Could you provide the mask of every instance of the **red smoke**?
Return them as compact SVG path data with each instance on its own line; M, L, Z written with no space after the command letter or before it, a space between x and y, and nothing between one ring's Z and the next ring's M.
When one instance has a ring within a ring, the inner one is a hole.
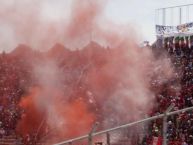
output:
M153 94L150 90L148 75L148 68L151 69L151 66L148 61L142 63L142 59L151 59L150 55L145 53L146 49L142 50L140 55L133 51L137 51L142 48L136 47L131 51L126 48L104 48L96 43L92 42L83 49L75 51L69 51L61 45L56 45L48 52L36 52L32 61L33 65L32 70L33 79L35 88L28 90L28 94L24 96L20 103L20 107L24 109L24 114L19 122L17 129L18 132L24 135L28 133L38 133L39 138L49 133L49 139L63 139L85 134L89 132L94 122L98 121L101 123L99 128L103 129L127 122L133 120L139 119L141 117L141 111L144 112L148 111L151 107L150 102L153 98ZM128 55L129 50L134 54L141 56L141 58L132 58ZM34 59L38 62L34 64ZM43 126L41 124L44 119ZM127 109L129 105L129 110Z
M55 105L53 106L47 106L47 108L42 104L46 102L47 101L41 103L36 101L42 101L42 100L38 98L40 93L42 93L42 88L32 88L34 89L30 90L29 95L24 97L19 104L22 109L24 109L24 112L17 126L17 132L25 137L25 135L30 134L37 135L38 139L49 133L52 137L49 136L50 139L58 138L57 139L67 138L80 135L83 133L87 133L90 129L95 119L95 114L89 111L88 106L83 100L73 100L67 103L68 102L60 102L64 100L59 100L58 96L50 96L54 99L52 103L53 104L46 104L49 105ZM54 116L53 116L49 116L49 112L53 115L53 113L48 111L53 111L52 109L48 110L46 110L46 109L54 107L58 116L57 120L55 120ZM41 97L46 97L43 99L48 99L46 95ZM54 88L53 90L49 90L51 91L55 91ZM43 105L42 107L38 105ZM54 118L49 118L52 117Z
M17 126L17 131L24 136L28 133L38 133L38 137L48 136L48 140L57 139L65 139L88 133L92 125L95 121L99 121L100 125L99 129L103 129L144 117L142 114L147 113L153 104L154 95L150 88L150 82L152 74L154 71L154 66L162 65L164 71L167 63L161 64L153 58L152 51L146 48L142 49L136 43L134 32L129 28L117 26L110 23L104 24L99 22L104 5L103 1L89 0L76 0L73 4L72 12L68 24L62 22L56 25L54 22L46 23L34 10L34 3L32 3L32 12L29 8L29 14L21 19L13 19L13 26L14 36L18 35L18 39L32 46L38 47L42 50L49 46L59 42L66 44L71 49L67 49L61 45L55 45L52 49L47 52L34 52L27 54L31 58L29 63L25 61L21 63L32 66L28 71L30 72L29 85L30 87L25 90L26 93L22 98L19 104L24 111L22 117ZM19 3L15 13L16 15L21 13L23 5ZM9 22L12 21L9 16ZM75 51L74 48L80 48ZM28 58L22 56L20 58ZM1 13L1 16L6 13ZM165 75L163 70L163 77ZM166 75L170 76L170 73Z
M30 91L30 95L22 99L19 105L20 107L24 109L24 111L21 117L21 120L17 126L17 131L21 133L22 133L23 137L24 136L28 134L36 133L41 122L42 119L43 121L43 112L41 112L38 110L34 100L38 90L39 89L35 88L34 89Z

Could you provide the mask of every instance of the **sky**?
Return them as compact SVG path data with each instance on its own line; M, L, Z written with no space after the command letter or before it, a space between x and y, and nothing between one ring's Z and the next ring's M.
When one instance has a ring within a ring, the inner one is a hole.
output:
M158 17L155 12L156 9L161 8L180 5L189 4L193 4L193 0L107 0L107 3L104 12L105 17L114 22L114 23L127 25L127 24L131 25L136 28L140 37L140 41L150 41L152 44L156 39L155 29L155 25L159 22ZM42 3L42 14L46 16L51 20L57 21L68 17L70 10L70 5L72 0L38 0L32 2L35 2ZM6 44L8 39L12 37L14 38L12 34L13 33L12 28L12 24L10 19L8 18L1 19L1 14L0 17L0 37L2 38L0 41L4 43L5 49L10 48L15 46L17 42L11 42L12 46ZM10 9L10 5L18 6L26 4L33 1L30 0L0 0L0 15L2 10ZM25 17L25 13L28 14L27 7L25 11L19 10L19 14ZM191 18L190 22L193 22L193 7L192 5L192 13L189 14ZM183 15L184 20L184 24L186 22L185 15L185 11ZM171 22L171 18L167 16L166 20ZM13 20L18 19L17 16ZM175 16L175 11L174 14Z
M142 36L141 41L150 41L150 43L153 43L156 39L155 29L155 25L159 22L158 18L154 17L158 17L155 11L157 9L166 7L182 5L189 4L193 4L193 0L108 0L108 2L105 9L105 16L109 19L118 24L130 24L136 28ZM47 9L47 14L50 15L54 15L50 13L54 7L53 6L53 5L57 6L58 12L58 17L61 13L58 11L62 11L63 7L63 3L65 6L65 3L69 4L71 0L58 0L58 2L50 0L47 0L52 4L49 11L49 9ZM174 20L172 21L175 21L175 13L174 16ZM168 16L170 16L170 13L168 13ZM46 5L49 6L49 5L50 4ZM192 9L193 11L193 6Z
M155 29L155 25L161 20L157 20L162 17L160 15L158 19L158 14L154 11L157 9L166 7L182 5L189 4L193 4L193 0L108 0L108 2L105 9L105 16L109 19L113 21L114 23L123 24L130 24L134 26L142 36L142 40L140 41L150 41L150 44L154 42L156 38ZM59 9L63 9L63 5L68 5L70 2L70 0L58 0L57 2L52 0L48 0L52 4L50 8L51 9L47 9L47 14L49 15L53 15L49 12L51 12L55 5L57 7L58 11L58 15L60 14ZM171 14L167 13L168 16L166 21L170 21L167 19L170 19L169 15ZM193 20L193 13L192 15L192 22ZM192 7L192 13L193 11L193 5Z
M175 6L187 4L193 4L193 0L110 0L107 6L106 11L106 15L111 19L116 22L123 23L128 23L135 24L136 28L137 26L142 35L144 40L150 41L152 43L155 41L156 37L155 30L155 26L157 22L158 24L158 18L155 18L156 16L159 17L158 16L155 12L156 9L161 8L173 6ZM167 20L170 19L169 14L168 12L168 16ZM193 20L193 18L190 16L192 19L190 20Z

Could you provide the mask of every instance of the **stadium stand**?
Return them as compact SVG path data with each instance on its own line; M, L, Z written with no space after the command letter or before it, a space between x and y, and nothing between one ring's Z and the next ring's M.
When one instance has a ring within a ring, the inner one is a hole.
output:
M19 144L22 142L27 145L28 144L38 144L34 140L33 135L26 135L25 139L17 135L16 129L16 125L21 116L24 111L19 108L18 103L21 97L25 92L25 87L29 87L32 83L30 77L30 65L26 65L22 58L29 56L29 53L32 53L31 49L27 48L28 47L22 45L17 48L12 52L8 54L4 52L0 55L0 73L1 77L0 84L0 95L1 93L0 108L1 112L0 113L0 134L1 138L0 140L0 144ZM152 87L157 94L157 106L151 111L151 116L158 114L163 113L166 109L171 103L175 103L175 110L181 109L187 107L193 106L193 75L192 77L193 69L193 46L188 43L183 41L183 40L185 38L177 38L182 39L182 41L171 41L172 38L165 38L164 45L163 49L168 52L168 57L171 58L176 70L174 76L173 80L169 80L164 84L159 85L159 80L152 80ZM168 126L167 137L169 141L169 145L189 145L193 144L193 116L192 112L183 113L168 118ZM148 133L143 140L142 145L148 145L152 144L154 137L162 138L162 120L156 120L150 124L148 129ZM122 140L115 145L127 145L128 139L126 141ZM179 86L175 86L176 82L179 82L181 86L181 90L177 91ZM57 56L62 54L58 52L56 54L50 53ZM67 50L64 54L68 53L72 53ZM61 52L61 49L56 50ZM34 56L34 54L30 56Z
M188 37L183 37L179 36L175 38L173 37L165 38L163 42L163 46L158 46L161 47L169 53L168 57L171 59L176 71L175 70L174 78L161 86L157 83L160 80L157 80L152 83L153 87L158 88L156 89L162 88L157 94L157 101L158 105L157 106L152 113L157 114L163 113L170 104L173 103L175 104L175 110L193 106L193 52L192 37L191 35L189 40ZM186 112L168 118L168 126L167 137L169 141L168 145L189 145L193 144L193 115L192 111L188 111L190 112ZM149 130L149 134L143 144L150 144L150 140L154 137L161 137L162 133L162 120L156 120L150 125ZM179 92L177 86L174 86L179 83L180 83L181 90Z

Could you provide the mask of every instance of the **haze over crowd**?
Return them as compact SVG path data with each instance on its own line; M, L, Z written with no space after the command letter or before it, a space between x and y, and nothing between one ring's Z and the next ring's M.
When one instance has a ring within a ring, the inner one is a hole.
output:
M43 35L47 35L45 31L49 31L51 33L56 33L59 38L62 34L64 32L59 29L55 29L55 27L61 28L69 22L70 12L72 8L71 6L74 1L68 0L57 0L57 2L53 0L48 0L32 1L28 0L22 1L8 0L2 0L0 3L0 38L1 36L0 45L0 50L5 50L9 51L15 47L20 43L32 43L29 37L37 37L40 39L33 42L33 46L38 47L37 45L38 41L43 41L46 39ZM125 26L130 25L136 29L140 36L139 43L143 41L143 40L147 40L151 42L155 42L155 9L162 7L173 6L177 5L193 3L193 0L187 0L183 1L179 0L173 0L169 1L165 0L156 0L158 1L150 0L146 0L143 6L138 4L142 1L140 0L109 0L105 2L104 16L114 23L125 25ZM32 34L29 36L24 36L26 37L25 41L18 33L27 32ZM56 40L64 43L62 38ZM51 48L52 43L46 45ZM190 22L193 18L190 14ZM31 26L31 31L27 30ZM55 36L51 39L56 39L56 34ZM50 26L46 25L50 22ZM41 32L41 37L40 34L40 30ZM92 5L89 6L92 7Z

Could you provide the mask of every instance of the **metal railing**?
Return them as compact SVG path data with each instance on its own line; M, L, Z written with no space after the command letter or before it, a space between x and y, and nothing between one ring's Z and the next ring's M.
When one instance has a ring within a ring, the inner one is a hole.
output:
M186 23L192 22L193 21L192 12L193 8L193 4L183 4L185 5L180 5L168 7L166 7L155 9L155 23L159 25L163 25L172 26L180 25Z
M173 8L178 8L182 7L193 6L193 4L191 3L189 4L180 5L174 6L166 7L155 9L158 10L166 9Z
M71 145L75 142L80 141L84 139L87 139L88 141L88 145L92 145L92 138L96 136L102 135L106 135L106 141L107 145L110 145L110 138L109 133L113 132L114 131L122 129L133 126L138 124L147 122L162 118L164 118L163 121L163 139L163 145L166 145L167 143L167 139L165 134L167 130L167 117L173 115L180 113L185 112L192 110L193 110L193 107L186 108L179 110L171 112L168 112L175 106L171 105L165 112L165 113L157 115L147 118L141 120L126 124L112 128L97 132L93 132L95 131L98 124L95 124L89 134L85 135L75 138L64 141L63 141L59 143L53 144L56 145L63 145L67 144Z

